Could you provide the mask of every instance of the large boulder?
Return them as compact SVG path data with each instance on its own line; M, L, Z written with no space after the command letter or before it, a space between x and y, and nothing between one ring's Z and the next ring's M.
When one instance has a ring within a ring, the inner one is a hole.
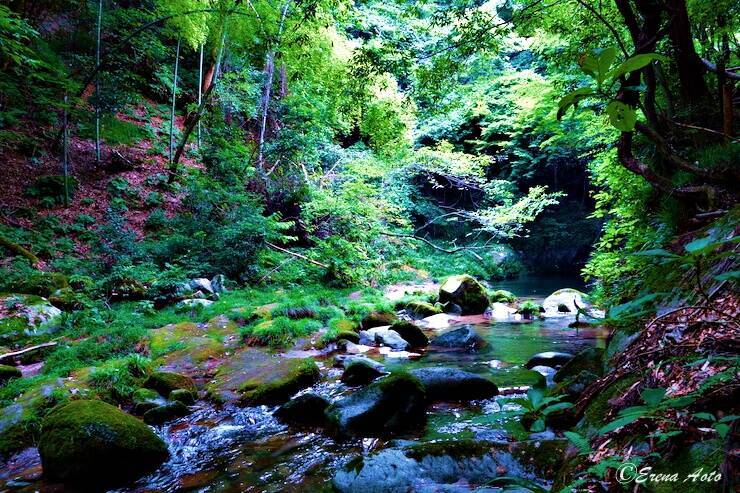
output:
M332 404L326 411L330 428L336 433L343 436L367 436L402 432L417 428L424 424L426 419L425 409L426 395L423 387L419 380L406 373L396 373L375 382L361 390Z
M451 303L460 307L462 315L479 314L483 313L489 305L489 301L487 295L485 287L469 275L458 275L447 278L441 285L439 289L439 299L440 303Z
M405 309L407 314L411 317L415 319L423 319L423 318L438 314L442 312L441 308L430 303L421 301L411 301L407 303Z
M279 419L289 424L299 425L316 426L324 424L326 420L325 410L330 404L328 400L321 396L311 393L305 393L295 397L278 408L274 415Z
M430 341L430 345L438 347L460 349L471 351L475 351L481 349L486 345L486 341L470 326L465 326L460 328L449 330L439 335Z
M158 371L151 374L144 383L144 387L154 390L165 397L169 396L172 391L182 389L187 391L193 394L197 394L197 389L195 383L190 377L172 372Z
M545 366L558 369L572 359L573 355L569 353L548 351L536 354L530 358L526 364L526 368L531 369L537 366Z
M184 403L177 401L173 401L161 406L155 407L147 411L143 415L143 419L145 423L152 425L159 425L186 415L189 414L189 409Z
M422 330L416 325L410 322L401 320L393 323L390 328L392 330L399 334L401 338L408 342L409 346L413 348L424 347L429 344L429 340Z
M300 390L310 387L320 379L320 370L313 359L294 359L292 360L284 360L282 364L271 372L256 375L244 382L239 389L241 396L239 400L240 404L248 406L261 405L273 405L283 403Z
M409 372L415 377L419 379L426 391L427 397L430 401L465 401L490 398L498 394L498 388L493 382L482 376L455 368L437 367L431 367L412 370Z
M366 330L361 330L359 334L359 341L361 344L376 345L381 345L389 347L396 350L403 351L409 347L409 343L401 337L398 333L386 326L382 326L380 327L376 327Z
M158 467L169 455L166 445L150 428L137 419L102 401L90 400L81 400L71 402L56 409L43 421L41 434L38 446L44 473L48 478L81 485L88 489L97 489L125 484Z
M56 332L60 326L62 311L50 303L47 299L36 295L13 294L0 296L0 302L4 307L4 312L0 320L0 344L14 344L24 337L48 334Z
M590 309L592 305L588 302L588 295L575 289L569 288L564 288L554 292L544 300L542 306L547 316L551 316L561 314L568 314L575 315L579 306L582 309Z

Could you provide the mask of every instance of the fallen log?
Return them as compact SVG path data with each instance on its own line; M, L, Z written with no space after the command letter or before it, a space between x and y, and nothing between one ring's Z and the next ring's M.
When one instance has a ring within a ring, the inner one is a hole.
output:
M58 343L53 341L40 344L9 353L0 354L0 363L6 360L14 359L14 358L38 351L42 349L56 346Z

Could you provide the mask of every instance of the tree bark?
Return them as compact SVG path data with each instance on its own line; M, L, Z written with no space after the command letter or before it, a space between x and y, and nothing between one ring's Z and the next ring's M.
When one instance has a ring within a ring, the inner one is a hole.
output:
M705 69L698 54L695 50L685 0L666 0L666 7L669 17L669 37L676 53L676 67L679 78L679 82L683 99L692 105L705 103L710 97L704 77Z
M172 90L170 123L169 138L169 160L171 164L173 162L174 142L174 131L175 113L176 99L177 83L179 63L180 46L181 40L178 38L176 49L173 79Z

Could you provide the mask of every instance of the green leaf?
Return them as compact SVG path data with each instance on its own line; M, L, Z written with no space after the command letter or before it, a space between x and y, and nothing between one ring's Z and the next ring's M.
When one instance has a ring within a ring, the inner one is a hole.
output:
M715 276L715 279L719 281L730 281L734 282L740 280L740 270L736 270L732 271L726 272L725 273Z
M635 124L637 121L637 113L633 108L626 104L619 101L611 101L607 106L605 110L609 118L611 124L620 131L629 132L633 131Z
M600 429L598 432L601 436L633 422L641 418L642 416L638 414L632 414L617 419L609 423Z
M560 100L556 117L560 120L571 106L576 106L579 101L595 94L594 90L590 87L582 87L567 94Z
M715 423L714 427L718 434L720 438L724 440L726 437L730 429L730 426L724 423Z
M530 431L537 433L545 430L545 424L544 420L540 418L535 421L532 425L530 429Z
M617 51L616 47L611 46L603 49L594 50L592 54L587 55L581 58L580 65L583 71L592 77L600 84L605 80L609 72L609 69L616 58Z
M646 389L641 392L641 396L643 400L648 406L653 407L657 406L662 401L666 394L666 389L662 388L654 388L650 389Z
M554 404L545 408L542 412L542 414L546 416L553 412L554 412L570 408L574 405L571 403L566 402L562 402L560 403Z
M740 416L734 415L727 415L729 416L725 416L718 421L721 423L727 423L740 419Z
M692 241L684 246L684 250L689 253L696 254L703 253L716 247L721 243L715 242L713 238L708 236L709 237L700 238Z
M665 61L668 59L664 56L653 53L648 53L646 54L641 54L631 57L624 61L613 70L608 73L607 77L614 79L633 71L641 69L656 60Z
M713 422L717 420L716 419L715 416L710 413L702 412L693 415L695 418L709 421Z
M592 451L589 441L583 436L578 433L571 431L564 431L564 436L570 440L582 454L588 454Z
M527 392L527 396L532 405L532 409L536 409L542 401L544 395L544 391L540 389L536 388L530 388Z
M631 254L634 256L659 257L672 258L680 258L680 256L672 253L664 249L656 248L658 249L652 249L638 252Z

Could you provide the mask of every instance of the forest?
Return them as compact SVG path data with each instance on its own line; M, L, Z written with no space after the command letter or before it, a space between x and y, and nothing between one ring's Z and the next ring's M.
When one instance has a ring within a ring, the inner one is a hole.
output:
M740 485L740 300L738 289L740 150L740 1L720 0L1 0L0 5L0 491L451 493L637 492L672 493L734 492Z

